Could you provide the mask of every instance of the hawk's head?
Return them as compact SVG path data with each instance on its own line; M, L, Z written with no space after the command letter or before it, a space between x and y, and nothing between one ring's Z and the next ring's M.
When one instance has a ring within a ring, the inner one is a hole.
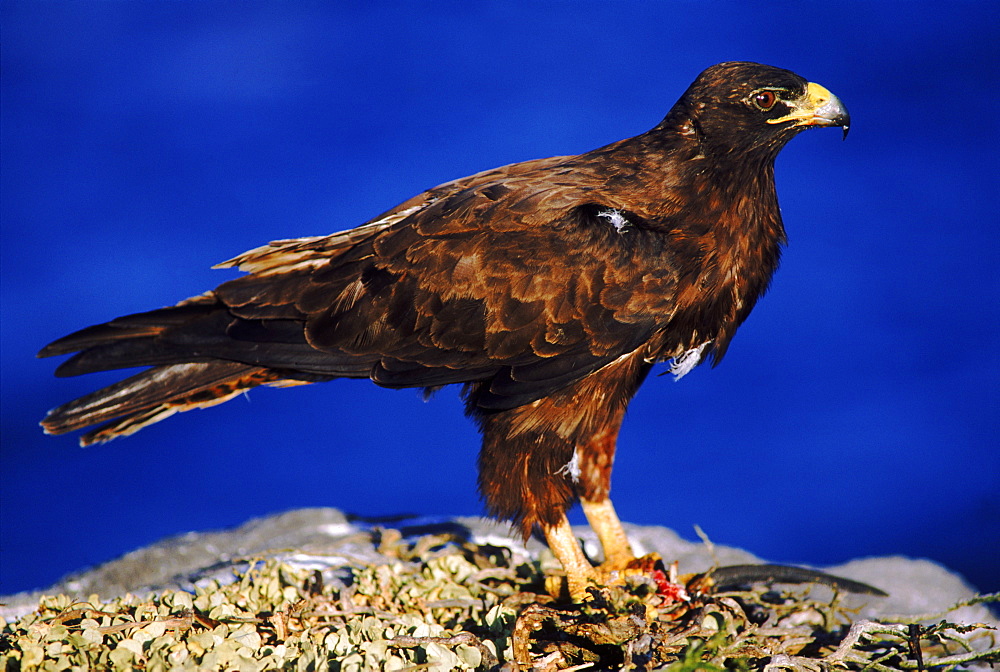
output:
M808 81L788 70L750 62L727 62L710 67L701 73L671 110L664 123L685 135L696 134L704 148L715 156L757 154L773 158L792 137L806 127L841 126L846 137L851 117L839 99L824 87Z

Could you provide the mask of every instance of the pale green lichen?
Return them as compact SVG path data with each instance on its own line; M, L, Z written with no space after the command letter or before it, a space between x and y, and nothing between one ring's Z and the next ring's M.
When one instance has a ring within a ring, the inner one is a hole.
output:
M587 606L560 605L543 594L543 578L537 564L516 564L496 549L439 537L424 537L411 544L390 533L382 533L379 550L396 562L352 568L350 581L324 586L318 572L272 561L249 561L231 583L211 582L191 592L169 591L147 597L128 595L103 602L97 595L75 602L63 594L42 598L36 611L4 626L0 635L0 670L240 670L427 670L434 671L488 669L516 661L524 670L664 668L673 671L753 669L788 670L862 669L883 670L928 668L957 669L972 662L997 662L1000 656L989 626L940 623L934 626L852 621L837 599L825 602L799 595L758 590L701 596L690 602L670 603L645 584L602 590Z

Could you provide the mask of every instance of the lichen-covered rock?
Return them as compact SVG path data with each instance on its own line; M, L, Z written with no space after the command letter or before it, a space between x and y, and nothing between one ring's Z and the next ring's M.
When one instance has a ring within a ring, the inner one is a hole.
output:
M593 669L675 667L671 669L769 666L773 670L833 666L850 670L878 660L874 670L908 665L961 664L970 667L998 657L994 617L959 578L931 562L896 558L858 560L828 571L880 587L890 593L890 598L836 594L827 586L787 589L756 585L720 592L693 580L667 595L658 581L641 579L596 591L587 605L566 604L545 594L544 573L557 567L542 546L510 538L504 527L484 520L416 521L391 531L355 524L333 509L307 509L253 521L233 531L186 535L170 539L69 579L45 593L2 598L5 622L0 638L0 669L213 670L337 669L490 669L505 664L553 670L590 663ZM755 563L745 551L688 543L666 529L627 527L636 550L678 560L680 573L703 572L714 565Z

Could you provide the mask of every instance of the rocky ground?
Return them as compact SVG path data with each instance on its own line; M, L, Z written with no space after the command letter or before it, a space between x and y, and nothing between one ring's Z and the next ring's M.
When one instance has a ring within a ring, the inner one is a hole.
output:
M864 594L835 595L830 587L815 585L801 598L815 620L849 613L849 623L814 625L812 644L794 644L798 616L779 606L768 617L751 614L750 602L779 605L767 587L725 598L708 597L697 605L670 606L659 593L646 591L656 606L637 613L635 594L607 595L599 615L549 601L538 581L543 569L558 569L542 543L512 538L508 526L477 518L445 520L401 520L375 525L355 520L334 509L303 509L253 520L233 530L193 533L171 538L71 576L44 591L0 597L0 616L9 624L3 635L20 661L64 662L88 652L90 663L131 665L161 661L202 666L224 654L227 637L232 637L230 656L248 669L262 669L288 655L333 656L337 650L358 669L397 650L400 665L438 660L467 669L494 666L486 661L531 660L537 669L569 669L575 661L591 661L596 670L610 657L639 666L685 658L764 661L774 669L811 669L809 660L854 655L852 635L861 647L883 623L892 624L882 635L903 642L895 655L892 643L880 645L905 668L907 634L925 638L927 647L941 639L936 629L910 630L918 623L978 624L978 648L997 646L989 627L1000 623L959 576L928 560L897 557L866 558L819 570L868 584L888 593L887 597ZM636 554L655 553L678 564L679 575L703 572L712 568L763 562L745 550L684 541L668 528L626 526ZM413 620L387 587L414 580L436 596L413 598L425 621ZM725 642L694 629L713 619L731 631ZM587 551L595 560L599 550L589 528L578 529ZM540 590L540 604L525 608L517 593ZM235 576L234 608L212 593L233 584ZM431 576L437 576L455 597L442 602ZM182 637L169 628L207 633ZM319 631L327 633L310 645L307 635ZM306 627L305 604L316 621ZM602 635L587 629L600 620ZM248 607L244 596L253 593L257 602ZM830 642L815 639L821 629ZM951 648L935 655L958 655ZM107 657L114 647L122 655ZM247 649L247 636L257 645Z

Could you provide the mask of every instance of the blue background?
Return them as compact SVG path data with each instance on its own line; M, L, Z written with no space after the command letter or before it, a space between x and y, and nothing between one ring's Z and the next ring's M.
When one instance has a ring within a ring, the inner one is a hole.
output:
M778 189L791 242L775 281L718 369L699 368L680 383L654 377L639 391L622 433L613 494L623 520L674 527L690 539L698 523L715 542L743 546L772 561L828 564L870 554L926 555L959 571L984 590L1000 590L1000 455L998 444L998 72L1000 24L995 3L737 3L675 2L406 3L359 10L319 3L3 2L2 11L2 432L0 594L45 585L72 571L175 533L238 524L253 516L304 506L333 506L361 514L475 514L483 511L473 485L478 438L452 389L424 404L416 391L393 392L353 380L288 390L259 390L216 409L188 413L108 445L80 450L74 437L46 438L36 425L47 409L119 378L118 373L59 381L50 374L58 362L33 359L40 346L74 329L193 296L235 275L209 266L272 239L323 234L352 227L427 187L500 164L591 149L653 127L702 68L724 60L753 60L788 68L829 88L844 100L855 122L847 143L837 130L808 132L795 139L777 160Z

